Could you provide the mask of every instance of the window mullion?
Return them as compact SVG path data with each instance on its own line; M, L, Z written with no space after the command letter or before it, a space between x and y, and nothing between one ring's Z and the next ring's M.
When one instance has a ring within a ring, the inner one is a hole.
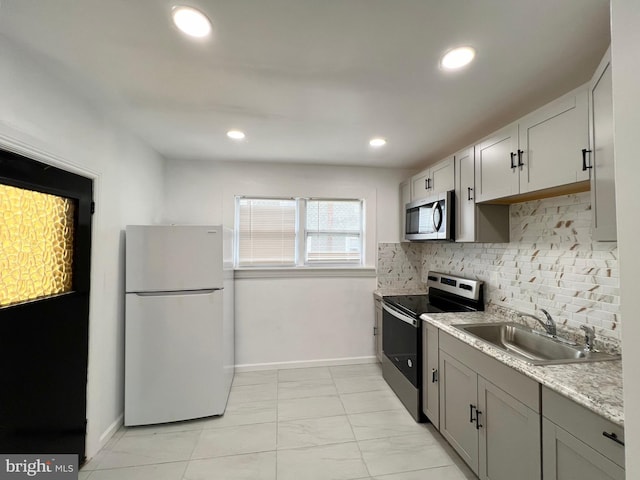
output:
M297 217L296 240L296 265L300 267L305 265L306 247L306 236L307 232L306 225L306 199L298 198L297 201Z

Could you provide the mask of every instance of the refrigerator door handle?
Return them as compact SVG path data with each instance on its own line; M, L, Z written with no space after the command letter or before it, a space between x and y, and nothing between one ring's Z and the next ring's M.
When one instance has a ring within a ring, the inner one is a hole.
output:
M127 292L132 293L138 296L163 296L182 295L180 296L189 295L207 295L217 291L224 290L216 288L217 289L196 290L174 291L165 291L143 292Z

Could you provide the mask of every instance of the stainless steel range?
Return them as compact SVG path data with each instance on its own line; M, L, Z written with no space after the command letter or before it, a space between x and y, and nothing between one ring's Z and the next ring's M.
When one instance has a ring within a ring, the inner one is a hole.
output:
M430 293L424 295L390 296L383 297L383 358L382 362L383 376L416 421L425 421L424 416L421 411L422 377L422 346L421 335L422 323L419 317L424 313L479 311L484 310L483 282L435 272L429 272L427 284Z

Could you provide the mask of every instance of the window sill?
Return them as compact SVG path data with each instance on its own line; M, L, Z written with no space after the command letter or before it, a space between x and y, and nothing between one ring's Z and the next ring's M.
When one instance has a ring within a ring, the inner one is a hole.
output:
M357 277L376 278L376 269L372 267L292 267L286 268L239 268L235 269L235 279L242 279L267 278L311 278L334 277Z

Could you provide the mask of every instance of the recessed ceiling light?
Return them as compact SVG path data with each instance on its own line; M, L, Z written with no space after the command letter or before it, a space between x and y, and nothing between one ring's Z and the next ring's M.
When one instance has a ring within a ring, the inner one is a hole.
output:
M375 147L381 147L385 145L387 143L385 139L383 138L374 138L369 141L370 146Z
M200 11L194 8L186 6L175 6L172 10L172 15L175 26L186 34L193 37L202 38L208 36L212 29L210 20Z
M463 67L469 64L475 58L475 50L471 47L466 46L453 49L447 52L441 59L441 67L446 70L455 70Z
M230 130L227 132L227 136L232 139L237 140L241 140L245 138L245 133L241 131L237 130Z

